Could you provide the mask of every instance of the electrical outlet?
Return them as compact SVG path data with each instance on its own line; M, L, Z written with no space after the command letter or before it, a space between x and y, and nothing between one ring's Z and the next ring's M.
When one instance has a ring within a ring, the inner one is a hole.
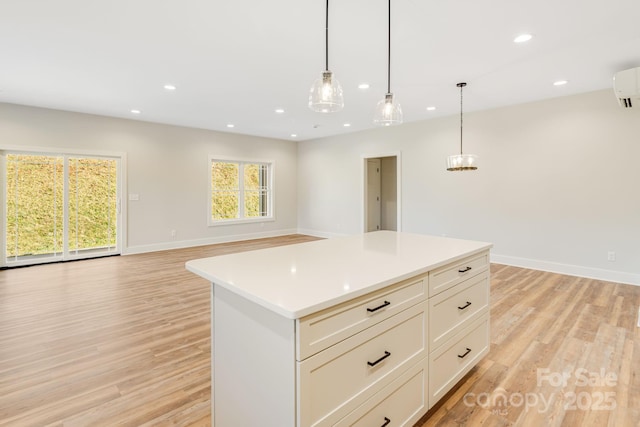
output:
M612 262L616 260L616 253L613 251L608 251L607 258L608 261Z
M172 229L171 232L171 236L174 240L177 236L177 231L174 229Z

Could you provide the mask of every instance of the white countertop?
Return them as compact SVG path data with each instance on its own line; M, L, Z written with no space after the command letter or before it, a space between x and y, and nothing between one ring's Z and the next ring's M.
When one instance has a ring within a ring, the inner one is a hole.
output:
M450 262L492 248L490 243L388 231L380 231L353 236L341 237L188 261L185 265L187 269L211 281L214 285L223 287L287 318L297 319L348 300L433 269Z

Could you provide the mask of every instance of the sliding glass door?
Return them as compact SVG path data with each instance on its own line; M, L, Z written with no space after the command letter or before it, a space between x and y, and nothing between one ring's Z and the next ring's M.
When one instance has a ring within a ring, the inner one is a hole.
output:
M11 152L3 154L3 169L5 185L3 190L4 214L4 266L14 266L106 255L119 253L118 235L119 225L119 201L120 193L119 182L120 158Z

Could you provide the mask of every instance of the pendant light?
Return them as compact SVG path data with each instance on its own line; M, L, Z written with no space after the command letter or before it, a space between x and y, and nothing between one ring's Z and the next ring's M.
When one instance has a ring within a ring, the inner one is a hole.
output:
M321 77L315 80L310 90L308 106L314 111L323 113L336 112L342 110L344 106L343 95L343 91L340 84L329 69L328 62L328 32L329 0L326 0L326 7L325 43L325 71L322 72Z
M462 96L463 89L467 84L463 82L455 85L460 88L460 153L448 156L447 161L447 171L456 171L477 170L477 156L472 154L463 154L462 143L463 145L463 94Z
M374 123L383 126L388 126L402 123L403 117L402 110L400 104L394 101L393 93L391 93L390 85L391 41L391 0L389 0L388 3L388 68L387 66L388 81L387 92L384 98L377 104L374 117Z

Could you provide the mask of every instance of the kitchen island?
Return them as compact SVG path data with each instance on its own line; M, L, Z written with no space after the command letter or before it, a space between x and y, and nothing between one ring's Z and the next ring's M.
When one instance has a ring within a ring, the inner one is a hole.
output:
M413 425L487 353L489 346L489 243L387 231L337 238L189 261L186 268L212 282L212 425L219 427L254 426Z

